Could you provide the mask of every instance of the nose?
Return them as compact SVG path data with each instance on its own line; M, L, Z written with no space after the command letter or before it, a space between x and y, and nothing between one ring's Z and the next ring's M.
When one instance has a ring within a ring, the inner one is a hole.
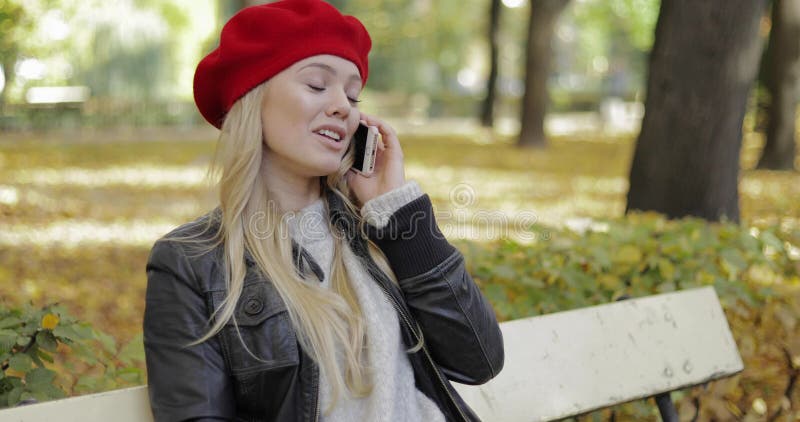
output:
M334 91L331 95L330 101L326 110L326 114L331 117L337 117L345 119L349 116L352 106L345 92L341 91Z

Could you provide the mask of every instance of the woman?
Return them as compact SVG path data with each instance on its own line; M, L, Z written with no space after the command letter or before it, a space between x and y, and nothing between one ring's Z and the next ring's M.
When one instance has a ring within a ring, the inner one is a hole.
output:
M478 385L497 375L503 364L503 342L493 311L465 270L462 255L443 238L435 222L430 201L416 183L404 179L402 148L393 129L380 119L358 112L357 99L367 79L370 38L362 23L320 0L286 0L243 9L224 26L219 47L201 61L195 73L195 100L202 115L221 131L215 162L219 177L219 207L202 218L178 228L154 244L147 266L148 281L144 328L151 405L156 421L215 420L280 421L477 421L448 380ZM354 161L351 139L360 122L377 127L381 137L374 176L368 178L349 169Z

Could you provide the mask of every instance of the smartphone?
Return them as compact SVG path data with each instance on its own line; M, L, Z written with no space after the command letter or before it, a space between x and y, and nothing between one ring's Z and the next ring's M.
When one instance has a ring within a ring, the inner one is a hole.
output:
M377 127L364 125L360 123L358 128L354 134L353 139L355 158L352 169L364 176L371 176L374 170L378 145L378 131Z

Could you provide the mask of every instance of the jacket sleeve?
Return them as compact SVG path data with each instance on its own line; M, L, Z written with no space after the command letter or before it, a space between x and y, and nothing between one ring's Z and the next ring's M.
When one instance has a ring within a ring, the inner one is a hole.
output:
M207 321L209 313L202 292L198 289L194 273L184 253L172 242L160 240L153 246L147 265L147 287L143 329L150 402L155 421L220 420L232 420L235 414L231 380L227 372L218 339L214 337L197 345L188 345L203 335L209 328Z
M492 307L480 291L466 270L463 257L443 236L436 223L430 198L424 194L396 210L380 228L368 227L368 234L386 256L413 315L421 327L427 345L437 363L451 380L466 384L482 384L497 375L502 368L504 360L503 339Z

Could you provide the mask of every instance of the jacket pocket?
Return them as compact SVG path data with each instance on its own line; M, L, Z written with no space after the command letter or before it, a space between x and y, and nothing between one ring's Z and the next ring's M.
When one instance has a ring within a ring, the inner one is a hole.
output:
M298 344L285 304L272 284L265 281L245 284L234 313L234 320L229 321L220 333L226 357L233 375L241 375L256 371L260 371L299 364ZM225 296L224 290L210 293L214 309L218 308Z

